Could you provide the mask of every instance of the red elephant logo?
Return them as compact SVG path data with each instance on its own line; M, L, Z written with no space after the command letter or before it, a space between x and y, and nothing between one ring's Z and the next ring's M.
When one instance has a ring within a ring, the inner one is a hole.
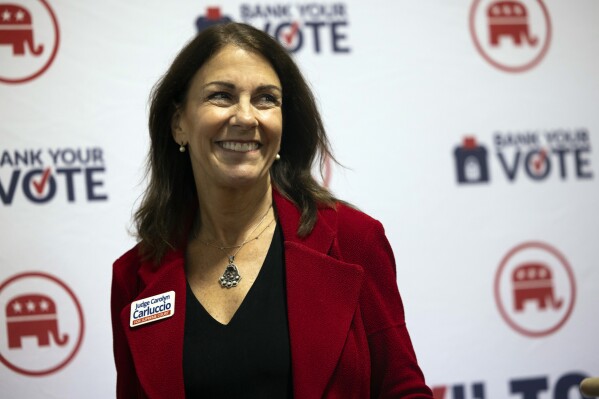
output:
M58 331L58 323L56 307L54 301L45 295L35 294L26 294L12 298L8 303L6 307L8 345L9 349L22 348L22 338L30 336L36 337L38 346L50 346L50 336L56 344L60 346L66 345L69 337L67 334L60 335Z
M490 44L498 47L500 38L504 36L511 37L516 46L521 46L523 37L529 45L534 46L537 44L538 38L530 36L529 29L528 13L526 7L521 2L510 0L500 0L490 4L487 9L487 16L488 20Z
M523 311L525 301L535 301L541 310L545 310L548 305L555 309L559 309L562 305L562 299L556 299L554 291L554 286L552 273L548 266L541 263L525 263L515 268L512 273L512 277L514 300L514 307L516 311Z
M43 52L43 45L34 46L32 20L30 12L22 6L11 4L0 4L0 44L7 44L12 46L13 55L25 55L25 44L32 54L38 56Z

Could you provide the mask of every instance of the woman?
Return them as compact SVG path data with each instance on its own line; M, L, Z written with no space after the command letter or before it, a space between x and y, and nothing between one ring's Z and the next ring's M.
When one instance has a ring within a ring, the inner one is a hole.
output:
M139 244L114 263L112 294L112 313L118 397L182 398L186 397L343 398L432 398L417 363L404 322L402 303L397 290L394 259L380 223L337 200L314 180L310 172L315 159L330 156L329 145L314 99L299 70L284 49L269 35L244 24L225 24L204 31L182 50L153 92L150 113L149 185L136 216Z

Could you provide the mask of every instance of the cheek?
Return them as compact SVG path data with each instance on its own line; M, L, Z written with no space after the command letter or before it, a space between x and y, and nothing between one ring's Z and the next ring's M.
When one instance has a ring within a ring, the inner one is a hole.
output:
M280 143L282 135L283 126L283 122L281 112L277 113L274 113L267 118L265 122L269 134L272 141L276 141Z
M278 125L271 130L269 134L269 141L270 145L269 146L272 151L277 152L280 150L282 139L282 126Z
M230 112L228 109L216 107L200 107L194 111L196 112L188 112L187 122L189 130L189 132L195 135L208 136L212 135L228 121L230 117Z

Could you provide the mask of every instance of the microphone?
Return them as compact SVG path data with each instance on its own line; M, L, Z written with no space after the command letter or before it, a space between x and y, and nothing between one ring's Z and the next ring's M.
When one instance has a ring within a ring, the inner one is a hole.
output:
M595 397L599 396L599 377L595 377L591 378L584 378L580 384L580 390L583 395L589 397Z

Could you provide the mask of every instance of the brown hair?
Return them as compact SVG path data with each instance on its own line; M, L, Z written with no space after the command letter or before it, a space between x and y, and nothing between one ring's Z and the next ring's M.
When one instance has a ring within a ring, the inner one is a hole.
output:
M198 206L196 189L189 156L182 156L172 136L172 120L179 106L185 103L188 90L195 73L214 55L226 45L231 44L261 55L269 61L281 81L283 92L282 108L283 120L283 132L280 153L281 159L274 163L270 171L272 181L281 194L292 201L302 211L297 235L306 236L311 232L317 219L317 209L319 205L334 206L336 199L313 178L311 168L318 160L321 171L326 157L333 159L325 130L312 93L298 68L286 50L271 36L246 24L229 23L210 27L199 34L181 50L166 73L153 88L150 101L149 129L151 144L147 160L147 174L149 182L139 207L134 216L137 233L144 256L158 263L169 248L180 247L185 241L189 226Z

